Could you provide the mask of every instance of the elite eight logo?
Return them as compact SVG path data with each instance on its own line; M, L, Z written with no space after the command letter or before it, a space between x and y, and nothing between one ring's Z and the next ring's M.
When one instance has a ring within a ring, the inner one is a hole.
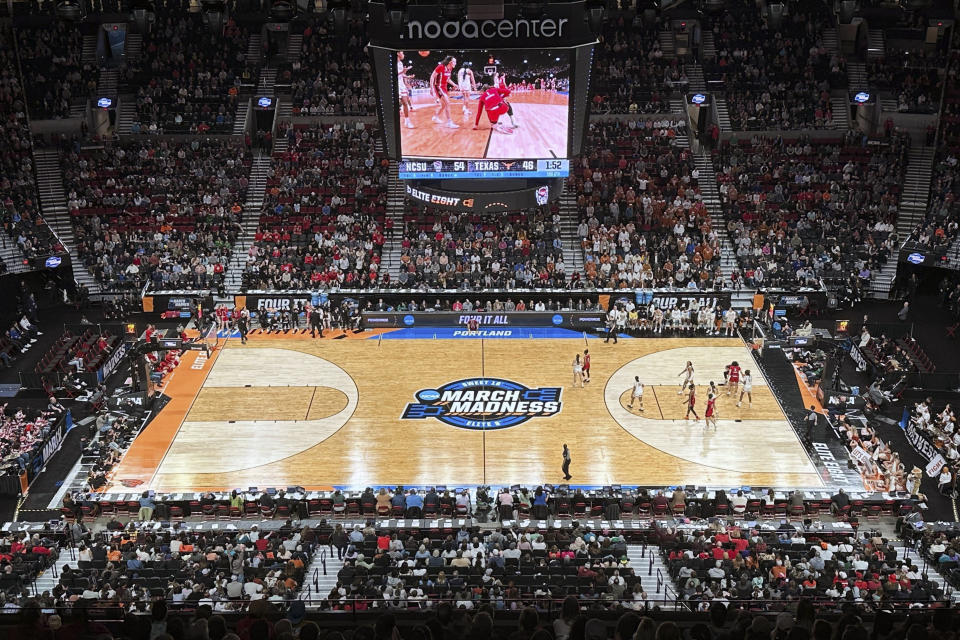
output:
M561 387L547 387L532 389L512 381L495 378L471 378L448 383L436 389L419 390L416 394L417 402L407 404L401 419L417 419L434 418L454 427L477 430L500 429L516 426L534 417L549 417L561 412Z

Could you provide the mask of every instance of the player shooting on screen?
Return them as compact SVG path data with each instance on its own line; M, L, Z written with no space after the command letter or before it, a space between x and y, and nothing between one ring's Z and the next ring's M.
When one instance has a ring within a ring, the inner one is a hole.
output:
M510 94L510 90L504 87L493 86L489 87L480 86L481 92L478 101L478 108L473 129L478 130L481 114L486 111L492 129L505 134L513 134L513 129L499 122L500 117L509 113L512 109L505 99Z
M456 58L447 55L437 66L432 73L430 80L431 92L440 102L436 112L432 118L432 122L441 124L445 121L440 117L445 114L447 127L455 129L460 127L452 121L450 110L450 99L448 93L449 86L457 87L451 80L451 76L456 63Z

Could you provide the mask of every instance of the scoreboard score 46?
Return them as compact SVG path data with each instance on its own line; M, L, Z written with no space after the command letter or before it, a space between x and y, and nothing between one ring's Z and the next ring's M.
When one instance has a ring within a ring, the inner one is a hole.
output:
M401 160L398 167L400 179L488 178L556 178L569 176L569 159L518 159L516 160Z

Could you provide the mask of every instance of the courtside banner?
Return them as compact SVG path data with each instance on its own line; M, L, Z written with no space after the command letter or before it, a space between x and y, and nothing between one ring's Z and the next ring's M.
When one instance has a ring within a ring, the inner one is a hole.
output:
M407 182L405 187L407 199L419 203L427 204L432 207L457 211L512 211L545 205L560 197L564 181L547 179L533 186L508 192L450 191L420 184L412 184ZM531 184L538 181L530 180Z
M473 320L479 329L494 327L554 327L578 330L594 329L604 326L605 316L603 311L589 312L534 312L522 311L520 312L363 312L362 317L362 326L367 329L384 328L431 327L467 327Z
M731 304L731 294L727 292L710 292L694 290L664 291L658 290L635 290L634 303L652 305L666 310L676 308L689 308L690 303L695 300L700 307L728 309ZM622 297L626 299L626 295L611 294L611 301L616 302Z

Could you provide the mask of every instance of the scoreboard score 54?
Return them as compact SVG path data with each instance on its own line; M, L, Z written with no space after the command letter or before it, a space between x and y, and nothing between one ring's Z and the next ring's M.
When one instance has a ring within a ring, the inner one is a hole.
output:
M565 177L569 175L569 159L521 159L519 160L403 160L398 163L399 179L480 178L546 178Z

